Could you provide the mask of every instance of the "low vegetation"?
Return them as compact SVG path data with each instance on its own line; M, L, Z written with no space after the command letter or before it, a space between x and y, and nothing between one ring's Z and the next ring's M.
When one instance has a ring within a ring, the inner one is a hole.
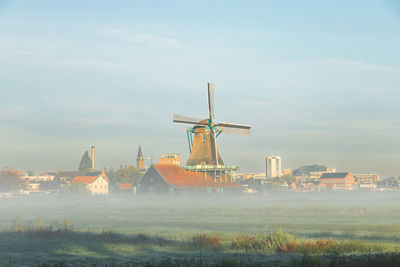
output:
M400 257L398 253L391 252L382 244L371 243L355 240L337 240L333 239L321 240L297 240L295 236L281 231L256 235L236 235L230 244L224 244L218 235L196 234L187 240L178 240L174 238L166 238L159 235L137 234L130 235L107 231L99 233L85 232L79 232L62 229L53 230L49 228L32 230L0 232L0 245L3 255L14 255L19 252L30 254L38 249L42 255L47 253L56 257L62 257L65 262L49 258L50 263L65 264L75 260L84 258L92 263L102 259L107 259L106 265L122 264L136 266L136 264L148 266L276 266L276 259L281 263L287 261L286 266L333 266L358 266L361 262L367 267L369 263L380 264L399 263ZM157 252L157 257L150 259L140 256L137 251L144 248L149 252ZM18 261L11 257L9 261L19 265ZM39 265L49 262L45 260L36 262ZM218 257L209 256L218 251ZM353 257L348 255L365 255L362 257ZM278 258L267 258L272 255ZM195 251L200 254L193 255ZM285 255L291 255L288 259Z
M244 235L239 235L232 241L231 248L236 251L249 252L255 252L259 251L267 253L290 253L313 254L338 254L361 253L380 253L384 252L386 248L383 244L375 243L369 243L359 240L337 240L333 239L321 240L312 240L300 241L296 240L295 236L280 231L272 233L268 233L261 235L254 236Z

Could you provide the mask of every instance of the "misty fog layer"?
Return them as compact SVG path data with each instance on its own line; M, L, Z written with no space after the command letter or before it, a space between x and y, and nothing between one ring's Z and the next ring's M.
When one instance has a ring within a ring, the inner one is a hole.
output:
M0 227L1 231L10 230L14 221L17 217L21 227L34 227L39 225L39 219L43 219L45 225L62 226L66 217L74 231L88 231L147 232L210 232L214 231L235 232L257 232L270 231L277 229L299 232L313 230L311 226L318 225L318 230L322 231L330 225L335 230L345 230L354 225L364 226L379 225L396 225L400 223L398 202L400 197L396 192L349 192L335 193L314 193L310 194L298 193L290 193L272 194L265 197L256 198L242 197L215 197L211 198L196 196L171 196L167 197L157 196L150 197L126 196L89 197L33 196L25 196L0 199Z

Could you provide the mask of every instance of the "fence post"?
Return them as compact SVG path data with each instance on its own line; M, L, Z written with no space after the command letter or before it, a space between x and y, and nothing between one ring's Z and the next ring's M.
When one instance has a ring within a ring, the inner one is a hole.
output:
M69 219L65 218L65 229L67 232L69 227L68 226L68 220Z
M16 218L15 221L15 231L18 232L18 218Z
M43 220L44 219L40 218L40 230L43 230Z

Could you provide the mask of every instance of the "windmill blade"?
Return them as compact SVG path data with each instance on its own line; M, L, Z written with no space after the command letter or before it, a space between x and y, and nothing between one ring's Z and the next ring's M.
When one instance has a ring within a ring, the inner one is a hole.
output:
M203 119L195 118L181 115L177 114L173 114L173 122L176 123L193 124L198 125L200 124L204 124L201 122L205 120Z
M250 129L241 129L235 128L221 127L217 127L217 129L221 130L223 134L224 133L230 134L243 135L250 135Z
M211 83L207 83L208 87L208 100L209 118L211 122L212 122L214 118L214 98L215 84Z
M218 165L218 156L217 152L216 137L215 132L216 131L212 130L210 132L210 141L212 157L212 164L214 165Z
M226 123L217 123L215 126L220 130L222 130L222 133L234 134L243 135L250 135L250 132L251 126L247 125L236 124Z

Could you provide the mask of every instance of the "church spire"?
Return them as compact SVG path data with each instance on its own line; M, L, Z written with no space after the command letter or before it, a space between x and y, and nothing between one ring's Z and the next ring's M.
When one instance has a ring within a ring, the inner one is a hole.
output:
M137 168L140 169L144 169L144 162L142 150L140 143L139 146L137 157Z

